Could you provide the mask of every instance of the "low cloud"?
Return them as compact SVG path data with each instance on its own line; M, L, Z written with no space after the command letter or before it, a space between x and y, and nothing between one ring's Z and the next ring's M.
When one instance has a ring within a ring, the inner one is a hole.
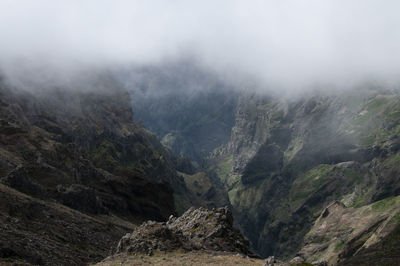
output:
M260 87L273 90L279 88L292 92L302 91L317 83L339 87L367 80L374 80L397 83L400 77L400 17L398 13L400 2L395 0L311 0L303 1L287 0L277 1L267 0L241 1L237 0L201 1L174 0L170 1L154 0L145 1L71 0L60 1L42 0L1 0L0 5L0 66L4 75L15 82L23 78L25 85L30 83L30 78L50 83L65 82L84 69L127 66L154 65L183 58L194 58L196 63L228 80L247 79L256 81Z

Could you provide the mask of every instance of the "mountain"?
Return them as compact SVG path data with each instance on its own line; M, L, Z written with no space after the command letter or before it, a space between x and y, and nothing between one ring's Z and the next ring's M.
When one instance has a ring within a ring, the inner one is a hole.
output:
M2 175L1 182L22 192L36 197L54 199L66 205L84 212L96 214L110 212L122 217L131 217L135 214L144 214L144 218L162 219L169 216L174 208L171 197L172 191L168 184L156 184L161 181L180 183L179 179L171 168L172 163L160 143L158 147L154 136L132 123L132 117L128 93L115 87L114 84L109 84L111 91L93 92L89 91L85 92L58 90L40 93L31 93L2 87L1 95L1 128L2 138L1 155ZM134 190L140 190L148 184L151 188L152 184L159 186L160 194L159 202L150 202L146 207L137 205L138 198L132 195L132 192L147 201L145 194L141 195ZM120 199L131 199L131 202L122 203ZM104 84L113 82L105 79Z
M232 210L236 225L250 241L250 248L263 257L272 256L265 263L281 260L308 263L340 265L362 265L366 260L377 265L383 260L388 265L398 265L399 227L398 211L400 191L400 91L395 88L368 83L352 89L332 90L322 89L291 97L286 97L253 89L239 90L194 66L178 65L135 69L131 74L123 73L118 76L108 72L94 73L64 87L33 89L12 87L5 81L0 82L0 216L4 230L0 232L0 254L3 261L38 264L79 264L99 261L107 256L118 240L146 220L166 222L170 215L183 214L191 205L213 208L228 205ZM202 253L191 253L191 258L207 256Z
M255 94L243 95L239 102L236 113L236 122L224 155L220 158L218 169L225 169L220 176L228 190L229 198L241 227L253 244L254 248L263 255L274 255L283 258L294 256L305 243L305 237L324 208L334 201L340 201L347 207L360 207L390 197L399 195L399 165L400 132L398 127L400 118L400 94L395 90L366 86L355 90L336 93L315 93L295 99L282 99Z
M165 221L171 214L182 212L191 206L204 206L215 207L226 202L226 198L210 185L210 178L204 173L198 172L187 159L177 157L161 144L154 134L134 123L129 93L106 71L92 74L64 87L54 88L23 88L12 86L4 80L0 82L0 185L0 212L3 229L0 234L0 257L6 261L19 261L35 264L83 264L100 260L106 256L116 240L143 220Z
M292 97L280 96L276 93L266 93L256 89L236 90L232 93L223 89L218 92L204 90L206 97L213 98L221 103L221 113L215 117L234 117L234 122L228 122L232 127L223 131L225 136L205 153L197 153L198 149L192 146L185 146L191 137L182 134L182 128L164 126L160 137L179 134L180 138L173 138L174 147L189 147L175 150L189 155L196 152L201 159L203 169L225 188L238 226L249 239L254 249L262 256L274 255L282 259L290 259L307 246L308 238L322 213L334 202L338 202L350 210L364 207L400 194L399 180L400 118L400 93L396 88L370 83L364 83L353 89L331 90L323 88ZM180 121L182 116L188 117L186 121L195 121L208 130L205 138L222 131L216 127L207 127L207 120L197 119L197 115L204 110L210 110L210 115L214 113L214 101L202 101L203 97L183 99L179 97L185 89L190 90L189 82L191 75L186 76L179 70L172 76L157 76L157 71L152 71L151 83L146 77L135 91L146 90L161 80L168 80L169 91L155 100L150 108L168 113L169 121ZM320 257L335 263L357 260L357 256L364 254L370 255L374 247L358 243L357 252L348 253L339 260L324 255L329 246L328 242L321 244L321 249L309 259ZM146 126L155 128L159 126L157 119L159 112L149 113L140 117ZM388 261L395 262L398 257L387 254L380 247L382 257L389 255ZM235 108L222 109L230 98ZM386 243L387 234L373 244ZM177 111L169 107L175 104L181 108ZM350 227L345 230L365 230L360 227L355 229ZM373 213L374 219L382 213ZM213 96L220 92L220 98ZM396 227L388 227L390 232ZM197 113L197 106L202 106Z

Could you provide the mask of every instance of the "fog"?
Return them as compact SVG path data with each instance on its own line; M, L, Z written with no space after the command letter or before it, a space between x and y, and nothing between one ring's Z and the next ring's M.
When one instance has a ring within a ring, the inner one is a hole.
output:
M67 82L83 71L102 68L115 69L128 66L155 65L184 58L193 60L204 68L231 82L251 80L257 83L259 87L268 90L282 89L290 93L301 92L318 84L339 88L368 80L396 83L400 80L400 15L400 2L396 0L309 0L305 1L289 0L260 0L246 1L232 0L172 1L152 0L141 1L81 0L0 0L0 69L7 79L17 85L48 84L53 86Z

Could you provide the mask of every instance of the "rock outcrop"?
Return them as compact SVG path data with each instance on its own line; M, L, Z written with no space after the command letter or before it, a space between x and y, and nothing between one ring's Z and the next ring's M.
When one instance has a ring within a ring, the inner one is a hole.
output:
M232 214L227 207L210 210L199 208L200 209L191 208L178 218L171 216L167 222L162 223L151 221L145 222L131 233L124 236L120 241L115 253L121 253L126 252L130 254L143 253L151 255L152 251L173 251L179 249L183 249L187 251L196 250L219 251L232 252L247 255L254 255L250 250L248 241L238 230L233 227L233 219Z

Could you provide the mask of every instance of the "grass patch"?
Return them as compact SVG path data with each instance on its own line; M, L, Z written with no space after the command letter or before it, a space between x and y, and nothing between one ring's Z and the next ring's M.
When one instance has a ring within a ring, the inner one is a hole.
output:
M342 241L340 241L336 243L334 247L334 251L336 252L341 251L344 247L345 243Z
M333 171L333 166L331 165L322 164L312 169L307 172L302 176L294 181L291 191L290 199L293 205L297 206L311 194L323 185L329 180L330 176L329 174Z
M346 168L343 173L346 178L350 180L351 180L351 184L358 183L359 183L363 180L364 174L360 172L350 168Z
M398 203L398 197L390 197L392 198L387 198L382 200L375 203L371 206L373 212L379 212L384 211L391 207L397 203Z
M284 113L281 109L280 111L274 112L271 117L273 121L274 120L278 120L281 119L284 115Z
M216 171L219 178L222 182L227 183L227 182L229 175L230 171L231 173L233 162L233 154L230 155L225 158L225 159L218 163L217 167L217 171Z
M387 98L376 98L371 100L365 105L361 115L358 116L355 121L358 126L358 130L361 134L360 135L359 145L364 146L370 146L383 143L392 138L400 136L400 118L399 101L393 101L393 99Z
M400 154L396 154L387 158L383 163L384 168L389 169L393 168L398 169L400 169Z

